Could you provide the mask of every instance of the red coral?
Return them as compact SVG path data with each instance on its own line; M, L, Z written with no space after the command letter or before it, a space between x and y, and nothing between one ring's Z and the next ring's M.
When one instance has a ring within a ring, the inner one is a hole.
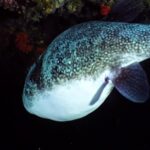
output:
M28 53L32 51L32 45L29 44L29 37L27 33L25 32L19 32L16 36L16 41L15 39L16 45L16 47L21 51L24 53Z
M111 7L107 5L103 4L101 4L100 7L100 12L102 16L106 16L110 13L111 9Z

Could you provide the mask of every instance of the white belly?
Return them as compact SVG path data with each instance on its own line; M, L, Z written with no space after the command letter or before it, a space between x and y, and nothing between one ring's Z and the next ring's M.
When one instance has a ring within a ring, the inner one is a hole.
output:
M87 115L93 111L101 105L107 97L111 91L113 86L111 82L108 83L101 95L99 99L94 105L90 105L90 103L93 97L103 82L104 82L106 73L105 75L105 73L95 80L88 78L85 79L68 81L69 82L62 85L58 85L54 87L52 91L45 90L41 93L35 94L33 101L33 106L29 108L26 107L26 104L25 106L28 111L40 117L57 121L68 121L78 119Z

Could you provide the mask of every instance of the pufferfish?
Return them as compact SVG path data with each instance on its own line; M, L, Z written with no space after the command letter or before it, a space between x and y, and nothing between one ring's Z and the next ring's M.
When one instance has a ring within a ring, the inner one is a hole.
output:
M150 88L147 77L143 69L138 63L149 58L150 56L150 25L137 24L117 22L111 22L91 21L76 25L68 29L55 38L45 51L31 67L27 76L26 79L23 92L23 104L26 110L30 113L40 117L56 121L69 121L81 118L91 113L99 107L106 99L114 87L125 97L132 102L142 103L149 99L149 90Z

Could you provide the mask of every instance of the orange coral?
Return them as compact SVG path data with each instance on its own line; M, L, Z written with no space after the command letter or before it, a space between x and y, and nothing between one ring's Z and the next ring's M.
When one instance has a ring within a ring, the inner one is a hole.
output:
M32 45L30 45L29 41L29 37L27 33L25 32L19 32L16 36L16 41L15 39L16 45L16 47L21 51L24 53L28 53L32 51Z

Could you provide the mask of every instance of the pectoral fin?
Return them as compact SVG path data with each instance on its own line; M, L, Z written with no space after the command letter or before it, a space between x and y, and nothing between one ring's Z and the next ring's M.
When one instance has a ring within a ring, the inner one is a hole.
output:
M94 105L99 99L104 89L108 83L108 79L107 77L104 81L104 82L99 88L96 92L92 99L90 103L90 105Z
M115 78L112 81L118 91L124 96L128 99L134 102L140 103L144 102L149 98L149 94L150 88L147 77L143 69L140 65L141 64L136 63L124 68L121 68L119 75Z

